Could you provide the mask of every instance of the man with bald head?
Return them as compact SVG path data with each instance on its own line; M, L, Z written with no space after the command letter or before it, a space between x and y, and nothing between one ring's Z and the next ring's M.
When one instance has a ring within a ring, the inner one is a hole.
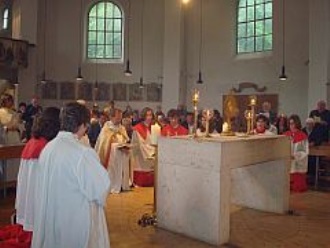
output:
M323 100L321 100L317 102L317 107L316 109L311 111L309 115L309 117L314 119L316 127L317 126L321 126L319 127L324 130L322 131L328 135L330 126L330 112L326 107L326 102ZM328 140L328 137L326 137L326 140Z

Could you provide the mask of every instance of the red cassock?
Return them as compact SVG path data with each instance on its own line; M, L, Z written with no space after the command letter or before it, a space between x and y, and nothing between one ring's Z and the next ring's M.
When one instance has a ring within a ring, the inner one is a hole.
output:
M149 132L150 135L151 130L151 126L147 126L143 123L145 122L141 122L137 124L133 127L133 130L137 131L141 137L142 137L145 141Z
M295 173L290 173L290 190L293 192L304 192L308 190L306 173L294 172ZM296 144L300 142L302 142L308 139L307 135L303 132L299 130L299 131L294 132L290 131L285 132L284 135L291 137L291 140L292 144Z
M31 245L32 235L33 221L33 211L34 201L32 200L34 197L35 169L40 153L48 142L43 138L37 139L31 138L25 146L22 153L17 185L16 204L16 216L18 224L8 225L0 228L0 248L29 248Z
M163 136L173 136L188 135L188 130L182 126L180 125L179 125L176 127L174 127L170 125L167 125L162 129L161 134Z

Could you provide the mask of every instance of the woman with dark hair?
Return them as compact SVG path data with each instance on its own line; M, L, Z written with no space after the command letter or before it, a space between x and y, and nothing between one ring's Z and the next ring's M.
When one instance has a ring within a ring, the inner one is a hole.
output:
M41 152L47 143L47 142L51 140L56 136L60 129L60 118L59 120L60 109L53 107L51 107L46 109L43 113L35 118L32 128L32 138L27 143L22 153L17 183L16 206L17 223L22 224L24 231L33 231L33 220L34 216L33 212L34 204L34 191L36 175L36 171L38 167L38 159Z
M307 184L306 175L308 167L308 155L309 151L308 138L306 134L302 131L302 127L300 119L298 115L291 115L288 120L289 120L289 130L283 134L291 138L291 155L290 188L291 192L303 192L307 190Z
M90 113L87 107L73 101L73 103L69 103L63 108L61 117L62 123L61 130L53 140L49 142L40 155L39 162L40 166L37 171L36 188L35 194L38 201L34 208L34 215L32 247L54 247L54 243L58 247L93 247L104 248L109 246L109 240L104 211L104 207L110 184L108 173L100 163L98 156L93 149L80 143L79 139L84 136L90 121Z
M288 126L288 120L286 115L282 114L276 119L276 124L275 124L278 131L278 135L279 133L280 135L285 133L289 129Z

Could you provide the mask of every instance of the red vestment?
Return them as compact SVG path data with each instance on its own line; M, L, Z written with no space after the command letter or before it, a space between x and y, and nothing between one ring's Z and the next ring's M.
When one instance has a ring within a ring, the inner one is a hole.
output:
M188 135L188 130L182 126L180 125L179 125L176 127L174 127L170 125L166 125L162 130L161 133L162 136L173 136Z

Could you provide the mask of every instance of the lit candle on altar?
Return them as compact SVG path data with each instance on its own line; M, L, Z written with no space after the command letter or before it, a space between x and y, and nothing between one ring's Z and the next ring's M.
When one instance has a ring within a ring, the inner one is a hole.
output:
M256 104L256 97L251 97L250 102L251 105L255 106Z
M153 125L151 125L151 144L153 145L157 145L158 143L158 139L161 134L161 128L160 126L157 122Z
M222 132L228 132L228 123L226 122L224 122L222 126Z
M198 102L199 100L199 92L196 88L194 91L193 97L193 101L195 102Z

